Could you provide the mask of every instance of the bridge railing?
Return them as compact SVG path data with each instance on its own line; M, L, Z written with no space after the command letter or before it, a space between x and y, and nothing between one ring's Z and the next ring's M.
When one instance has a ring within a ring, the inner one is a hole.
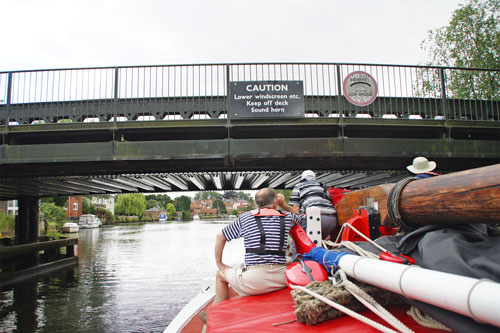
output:
M227 119L229 110L228 87L231 81L267 81L296 80L303 81L306 117L317 117L403 119L439 120L448 119L479 121L500 121L500 70L490 69L467 69L440 67L366 64L306 63L278 63L274 64L226 64L180 65L86 68L0 72L0 124L7 125L71 122L213 119ZM377 100L367 106L362 107L351 104L343 94L342 84L347 75L355 71L368 72L378 84Z

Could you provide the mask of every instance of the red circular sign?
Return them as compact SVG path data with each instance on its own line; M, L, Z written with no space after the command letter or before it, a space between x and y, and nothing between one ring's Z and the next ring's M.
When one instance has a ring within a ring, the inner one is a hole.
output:
M350 103L359 106L366 106L372 103L376 99L378 91L377 85L375 79L369 74L365 72L361 71L357 71L349 74L344 80L343 85L343 89L344 95Z

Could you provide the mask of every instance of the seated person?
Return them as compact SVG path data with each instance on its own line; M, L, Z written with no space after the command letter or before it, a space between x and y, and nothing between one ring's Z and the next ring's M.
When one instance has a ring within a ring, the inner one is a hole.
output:
M229 284L240 296L264 294L287 287L285 274L286 266L286 259L285 254L291 227L301 222L301 217L295 214L276 210L277 206L275 190L269 188L265 188L258 191L255 196L255 200L258 210L243 213L233 222L225 227L217 235L215 247L215 255L216 263L219 269L216 275L216 295L213 304L229 299ZM226 242L240 238L244 238L245 254L245 268L235 269L223 263L222 258L223 252Z

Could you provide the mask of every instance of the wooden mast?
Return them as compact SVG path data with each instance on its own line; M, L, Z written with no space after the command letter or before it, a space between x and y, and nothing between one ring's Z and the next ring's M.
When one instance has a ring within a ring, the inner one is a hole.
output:
M407 225L420 226L428 224L459 224L482 223L500 223L500 164L490 166L468 170L430 178L416 180L409 183L402 189L398 203L399 211L401 218ZM370 188L346 193L342 199L336 206L339 225L344 223L353 216L353 210L361 206L368 206L373 205L377 207L379 212L381 225L395 226L395 224L388 215L387 206L387 201L390 193L395 184L385 184Z

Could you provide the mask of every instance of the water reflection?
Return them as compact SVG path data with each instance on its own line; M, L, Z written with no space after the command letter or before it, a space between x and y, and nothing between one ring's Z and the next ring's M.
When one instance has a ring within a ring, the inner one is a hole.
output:
M104 227L99 229L84 229L80 231L79 264L77 268L58 273L48 277L22 284L11 290L0 292L0 331L13 332L108 332L112 331L129 332L161 332L186 303L201 290L202 283L213 279L216 269L213 253L216 233L227 223L209 223L200 221L186 223L148 224ZM224 260L228 264L243 261L243 242L232 242L227 244Z

